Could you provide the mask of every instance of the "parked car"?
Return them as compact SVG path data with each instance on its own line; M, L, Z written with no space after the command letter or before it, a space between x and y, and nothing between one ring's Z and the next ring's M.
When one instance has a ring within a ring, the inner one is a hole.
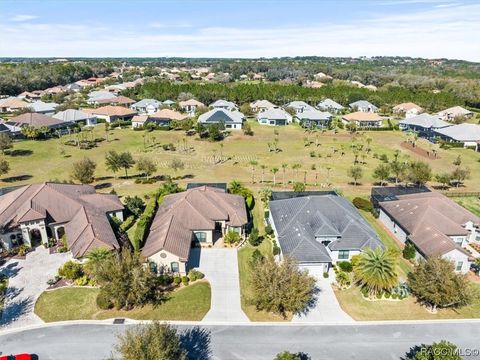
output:
M32 357L32 355L25 353L21 354L13 355L0 356L0 360L31 360L35 359Z

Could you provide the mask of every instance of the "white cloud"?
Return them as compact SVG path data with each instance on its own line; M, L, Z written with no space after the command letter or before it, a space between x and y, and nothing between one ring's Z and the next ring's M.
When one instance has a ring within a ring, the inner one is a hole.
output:
M37 16L25 14L17 14L11 18L11 21L18 22L22 22L32 20L38 18Z
M324 23L320 20L314 24L257 28L237 26L177 29L172 25L158 23L156 27L135 27L111 28L107 25L84 23L80 25L19 23L14 26L0 25L0 33L4 34L0 46L0 56L84 56L88 57L155 56L216 57L265 57L315 55L322 56L356 56L393 55L436 58L441 57L480 61L480 43L477 38L480 33L480 4L441 8L433 8L412 13L404 12L398 15L381 16L372 14L364 20L339 24Z

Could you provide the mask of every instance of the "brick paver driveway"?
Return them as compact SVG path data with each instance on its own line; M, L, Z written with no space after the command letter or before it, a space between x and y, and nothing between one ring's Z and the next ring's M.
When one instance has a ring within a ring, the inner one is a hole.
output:
M71 253L67 253L49 254L49 250L40 245L35 250L27 255L25 260L11 259L0 268L0 272L7 275L10 278L5 301L4 308L0 322L0 329L10 328L14 328L37 324L43 322L40 318L34 314L34 306L36 301L42 292L48 287L47 280L55 276L59 267L71 258Z

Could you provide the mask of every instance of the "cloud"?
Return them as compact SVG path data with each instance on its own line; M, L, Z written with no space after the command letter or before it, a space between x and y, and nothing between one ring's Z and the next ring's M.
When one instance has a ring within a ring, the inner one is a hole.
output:
M38 18L37 16L25 14L17 14L11 18L11 21L16 22L23 22L31 20Z

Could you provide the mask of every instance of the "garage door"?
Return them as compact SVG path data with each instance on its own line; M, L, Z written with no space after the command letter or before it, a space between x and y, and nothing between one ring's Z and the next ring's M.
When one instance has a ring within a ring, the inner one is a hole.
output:
M313 276L318 277L322 277L324 272L328 271L328 263L318 263L314 264L301 264L299 267L303 270L308 270L309 273Z

